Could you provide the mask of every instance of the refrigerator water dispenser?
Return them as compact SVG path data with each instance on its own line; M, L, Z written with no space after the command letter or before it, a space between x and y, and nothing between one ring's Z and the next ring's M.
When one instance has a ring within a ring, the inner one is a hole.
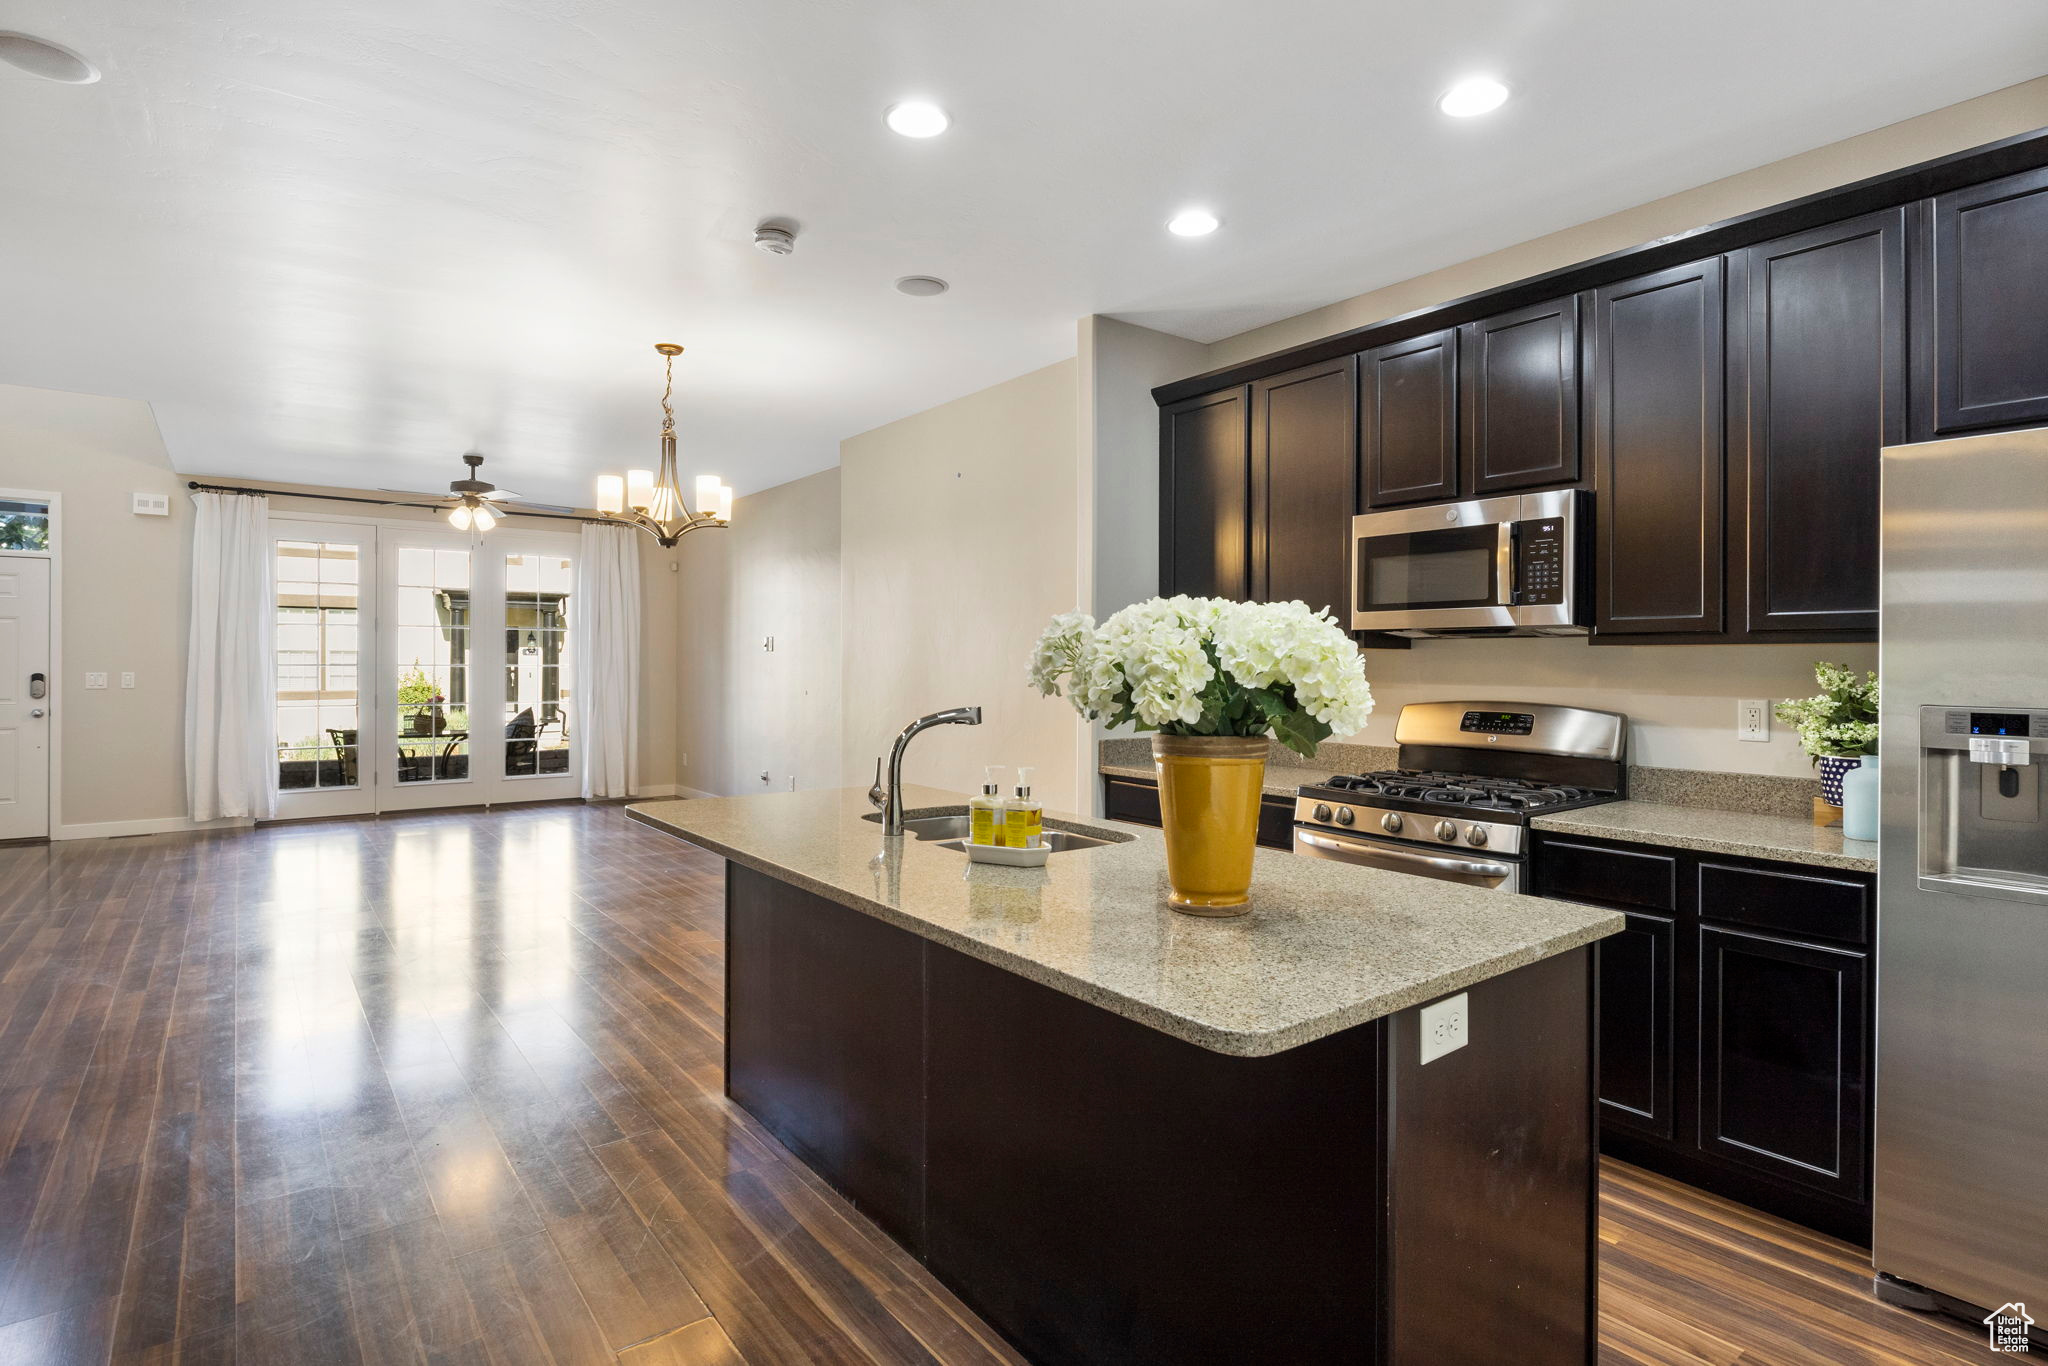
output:
M1926 889L2048 904L2048 807L2044 807L2043 778L2048 772L2048 710L1957 706L1921 707L1919 885Z

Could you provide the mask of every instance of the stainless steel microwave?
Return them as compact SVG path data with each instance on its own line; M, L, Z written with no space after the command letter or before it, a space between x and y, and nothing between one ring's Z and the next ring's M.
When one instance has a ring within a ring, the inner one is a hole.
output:
M1523 635L1585 634L1587 626L1591 502L1584 490L1556 490L1368 513L1354 517L1351 555L1352 629L1415 636L1470 634Z

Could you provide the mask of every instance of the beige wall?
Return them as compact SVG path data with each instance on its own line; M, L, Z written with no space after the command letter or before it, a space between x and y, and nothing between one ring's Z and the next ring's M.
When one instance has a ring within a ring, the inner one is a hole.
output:
M1070 808L1086 800L1093 778L1084 763L1081 721L1063 702L1040 698L1024 681L1031 643L1052 614L1075 609L1079 596L1078 365L1070 359L842 442L843 781L864 787L898 729L919 715L962 704L983 706L983 726L930 731L913 743L905 780L965 791L976 790L985 764L1036 766L1036 791L1051 805Z
M192 508L180 476L173 473L147 403L0 384L0 487L58 493L61 497L60 554L61 596L55 612L63 653L52 692L57 756L52 827L181 818L186 811L182 757L184 663ZM136 674L136 688L86 691L81 684L87 671ZM130 496L137 491L169 495L170 517L133 516Z
M59 493L61 497L59 626L62 656L54 691L57 752L52 828L59 835L117 834L179 825L186 815L182 750L192 508L185 474L173 472L146 402L0 384L0 487ZM668 556L649 541L644 565L642 787L665 792L675 783L676 586L665 566ZM299 517L345 516L432 520L438 513L287 498L272 499L272 511ZM168 494L170 517L134 516L130 496L137 491ZM135 689L84 690L87 672L136 673ZM344 492L296 484L308 492Z
M730 528L687 536L679 548L680 580L675 742L681 758L680 784L691 791L727 796L839 784L841 767L840 470L832 469L737 500Z
M2048 126L2048 76L2039 78L1476 258L1211 343L1204 369L1220 367L1420 309L1899 168Z

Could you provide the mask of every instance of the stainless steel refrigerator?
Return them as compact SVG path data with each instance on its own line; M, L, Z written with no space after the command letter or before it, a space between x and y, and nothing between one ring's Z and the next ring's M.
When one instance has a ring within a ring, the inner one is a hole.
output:
M1980 1315L2019 1302L2048 1329L2048 428L1888 448L1883 455L1881 782L1877 1068L1873 1258L1883 1299Z

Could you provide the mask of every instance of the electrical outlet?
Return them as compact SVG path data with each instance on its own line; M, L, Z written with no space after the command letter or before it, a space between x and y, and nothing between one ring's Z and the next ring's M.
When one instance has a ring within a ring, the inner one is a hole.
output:
M1747 742L1769 742L1770 705L1769 700L1738 700L1737 740Z
M120 687L124 689L133 689L136 685L136 676L134 672L124 672L120 676Z
M764 651L771 653L775 651L775 638L771 635L764 637L762 647Z
M1465 992L1424 1007L1420 1011L1421 1035L1420 1063L1426 1064L1465 1046L1468 1041L1468 997Z
M106 689L108 685L108 674L104 672L87 672L85 676L84 687L89 690L96 689Z

